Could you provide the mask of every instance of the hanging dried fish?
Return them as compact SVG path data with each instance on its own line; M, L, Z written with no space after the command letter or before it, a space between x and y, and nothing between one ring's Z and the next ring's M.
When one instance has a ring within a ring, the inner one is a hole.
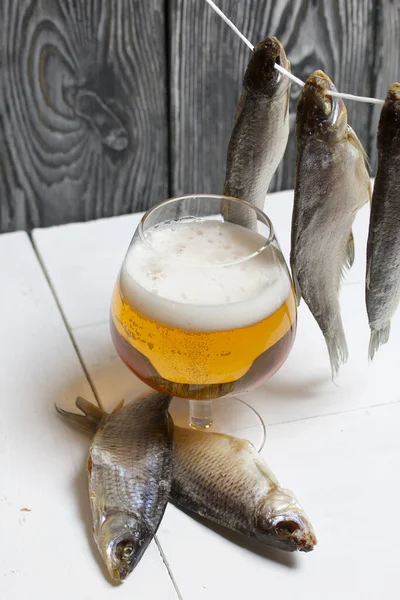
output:
M337 90L327 75L321 71L315 71L307 80L299 98L296 121L297 150L296 177L292 226L291 264L298 304L303 297L323 333L328 348L333 378L337 373L340 365L347 361L348 351L340 312L339 292L343 271L352 265L354 258L354 242L351 229L356 213L371 197L371 188L366 162L366 154L356 135L347 122L347 112L342 99L326 94L330 90Z
M290 80L274 68L276 63L290 71L290 65L282 45L274 36L267 38L255 48L244 77L242 93L235 116L233 129L228 148L224 195L244 200L263 210L266 196L271 180L281 162L286 148L289 132ZM225 219L247 227L253 227L255 223L254 211L242 207L234 207L232 203L225 207Z
M378 152L378 167L373 192L367 249L366 298L366 302L371 334L369 348L369 356L371 361L380 345L388 341L390 330L390 322L398 306L400 299L400 83L394 83L389 90L380 117L377 142Z

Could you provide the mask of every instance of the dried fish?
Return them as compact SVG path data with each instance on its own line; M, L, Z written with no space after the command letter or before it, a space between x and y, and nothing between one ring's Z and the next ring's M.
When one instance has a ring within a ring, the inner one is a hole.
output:
M274 68L275 62L290 71L290 65L282 45L274 36L267 38L256 47L248 66L244 77L242 93L235 116L233 129L228 148L224 195L233 197L246 201L263 210L266 195L272 178L277 169L286 149L289 131L290 80ZM227 220L248 227L255 227L255 211L227 203L224 209L224 215Z
M398 306L400 299L400 83L394 83L390 88L382 109L379 123L377 144L378 150L378 167L373 192L367 248L366 303L371 333L369 349L369 356L371 361L380 345L388 342L390 330L390 322Z
M173 425L168 413L170 397L155 392L144 399L140 398L134 402L118 408L110 415L84 399L78 397L76 405L85 415L78 415L57 409L60 414L92 431L96 431L91 445L87 468L89 487L89 496L92 510L94 538L113 581L122 582L135 568L156 532L166 508L172 480L173 452Z
M352 232L352 225L357 212L371 197L371 189L364 150L356 135L347 122L347 112L342 99L327 95L328 90L337 90L327 75L321 71L316 71L307 80L299 98L296 121L297 151L296 177L292 229L291 264L298 304L303 297L322 331L328 348L333 378L337 373L340 366L349 356L340 312L339 291L343 272L354 262L354 242Z
M181 507L213 521L220 525L269 545L288 551L300 550L307 552L313 549L317 541L311 524L291 491L281 488L277 480L267 465L248 441L217 433L197 431L175 427L174 432L174 475L170 498Z

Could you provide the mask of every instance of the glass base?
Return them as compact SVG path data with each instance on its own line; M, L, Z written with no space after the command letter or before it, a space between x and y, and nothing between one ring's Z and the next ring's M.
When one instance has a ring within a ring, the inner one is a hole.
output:
M201 415L201 409L202 401L194 401L194 404L199 405L194 422L190 418L190 403L187 399L173 398L169 411L176 426L198 429L205 432L225 434L250 441L257 451L261 451L265 443L266 437L266 432L265 425L259 414L250 406L244 401L235 397L226 397L214 400L210 403L204 401L204 405L211 404L211 408L212 420L210 424L207 419L202 420Z

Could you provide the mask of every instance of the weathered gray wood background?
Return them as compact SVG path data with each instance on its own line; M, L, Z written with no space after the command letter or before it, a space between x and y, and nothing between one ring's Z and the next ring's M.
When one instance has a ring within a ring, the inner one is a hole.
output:
M185 193L220 192L223 184L227 146L234 113L250 51L202 0L0 0L0 232L96 218L143 210L169 196ZM220 6L254 44L272 33L281 40L291 61L293 73L304 79L316 68L324 69L342 91L383 97L391 82L400 79L400 0L218 0ZM375 132L380 109L347 101L349 119L375 162ZM295 140L292 132L284 160L274 180L272 190L293 187ZM298 87L292 85L291 120L293 126Z

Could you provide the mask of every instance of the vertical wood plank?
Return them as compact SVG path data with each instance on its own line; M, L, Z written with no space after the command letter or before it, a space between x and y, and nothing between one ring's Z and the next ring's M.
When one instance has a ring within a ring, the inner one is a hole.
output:
M384 99L390 86L394 82L400 82L400 48L399 44L400 34L400 4L398 0L377 0L376 4L375 19L376 32L375 34L373 75L372 84L372 93L375 97ZM380 106L373 106L371 110L370 133L370 149L371 159L374 175L376 170L376 160L377 156L376 141L377 128L381 109Z
M20 0L1 0L0 12L0 231L84 220L142 210L165 198L168 192L168 141L166 52L164 0Z
M223 186L227 146L245 69L251 52L204 1L170 0L170 33L172 148L172 182L174 194L207 192L220 193ZM284 45L295 74L304 79L313 71L319 68L325 71L342 91L365 95L370 92L372 76L373 0L274 0L219 0L218 4L252 43L256 44L268 35L276 35ZM272 183L270 191L291 188L294 182L295 139L293 129L299 87L293 84L291 95L291 133L285 157ZM369 144L369 106L348 102L349 120L365 145Z

